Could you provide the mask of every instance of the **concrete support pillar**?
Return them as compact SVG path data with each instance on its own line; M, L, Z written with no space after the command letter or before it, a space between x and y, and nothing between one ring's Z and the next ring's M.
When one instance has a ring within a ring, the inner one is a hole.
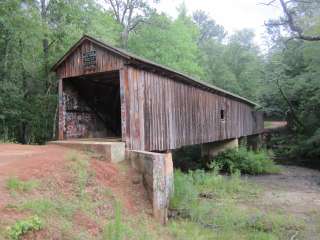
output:
M156 219L162 224L166 224L168 219L168 210L170 197L173 192L173 168L172 153L157 153L141 151L135 151L127 150L127 157L130 161L133 168L137 170L141 174L143 178L143 182L153 206L153 214Z
M201 149L201 153L202 157L214 157L220 153L228 149L237 148L238 148L239 144L238 138L234 138L236 139L231 139L227 140L214 142L210 143L202 144Z
M263 139L262 134L257 134L255 135L247 136L247 146L248 148L256 151L257 150L261 149L263 145Z

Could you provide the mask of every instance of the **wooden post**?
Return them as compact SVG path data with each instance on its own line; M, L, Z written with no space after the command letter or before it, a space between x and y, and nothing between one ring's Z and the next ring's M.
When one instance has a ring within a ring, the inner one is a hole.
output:
M65 123L64 114L64 108L63 91L63 79L60 78L59 80L58 91L58 98L59 110L58 127L58 140L64 140L64 121Z
M127 104L128 104L127 100L128 88L128 72L126 67L120 69L120 94L121 114L121 121L122 141L126 142L126 147L128 147L127 144L129 143L128 138L127 130L129 130L128 125L127 127L128 122L127 118L129 114L127 113L128 109Z

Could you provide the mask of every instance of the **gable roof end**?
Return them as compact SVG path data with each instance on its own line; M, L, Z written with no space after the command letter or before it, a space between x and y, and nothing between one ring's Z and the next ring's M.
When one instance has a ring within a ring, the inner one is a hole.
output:
M71 55L74 50L78 47L86 40L90 41L97 45L114 53L128 60L133 62L137 62L148 66L156 69L160 69L168 73L177 75L180 79L184 82L216 92L231 97L235 98L253 106L260 107L260 105L252 101L238 95L225 90L215 86L202 81L198 80L178 71L169 68L163 65L161 65L128 52L122 49L118 48L112 46L87 35L83 35L83 37L77 42L67 51L65 55L58 60L57 63L52 66L51 71L56 71L61 64Z

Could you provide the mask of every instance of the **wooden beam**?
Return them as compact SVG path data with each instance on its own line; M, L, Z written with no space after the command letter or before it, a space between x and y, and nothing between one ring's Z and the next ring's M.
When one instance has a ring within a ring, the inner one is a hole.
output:
M58 84L58 100L59 108L58 127L58 139L60 140L64 140L64 125L65 121L64 117L65 117L64 111L65 107L64 108L63 90L63 79L60 78Z

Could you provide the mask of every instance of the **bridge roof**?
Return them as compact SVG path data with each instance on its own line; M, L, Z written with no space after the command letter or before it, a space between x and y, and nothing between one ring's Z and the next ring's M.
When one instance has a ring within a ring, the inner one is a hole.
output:
M128 52L122 49L118 48L87 35L84 35L80 40L69 49L63 57L59 59L55 65L52 68L53 71L56 71L63 62L67 59L70 54L86 40L90 41L99 46L118 55L127 60L127 64L136 65L142 67L147 67L152 69L157 70L183 82L191 85L211 91L216 92L222 95L233 98L254 106L258 107L260 105L248 99L213 85L194 78L176 70L174 70L168 67L154 62L136 55Z

